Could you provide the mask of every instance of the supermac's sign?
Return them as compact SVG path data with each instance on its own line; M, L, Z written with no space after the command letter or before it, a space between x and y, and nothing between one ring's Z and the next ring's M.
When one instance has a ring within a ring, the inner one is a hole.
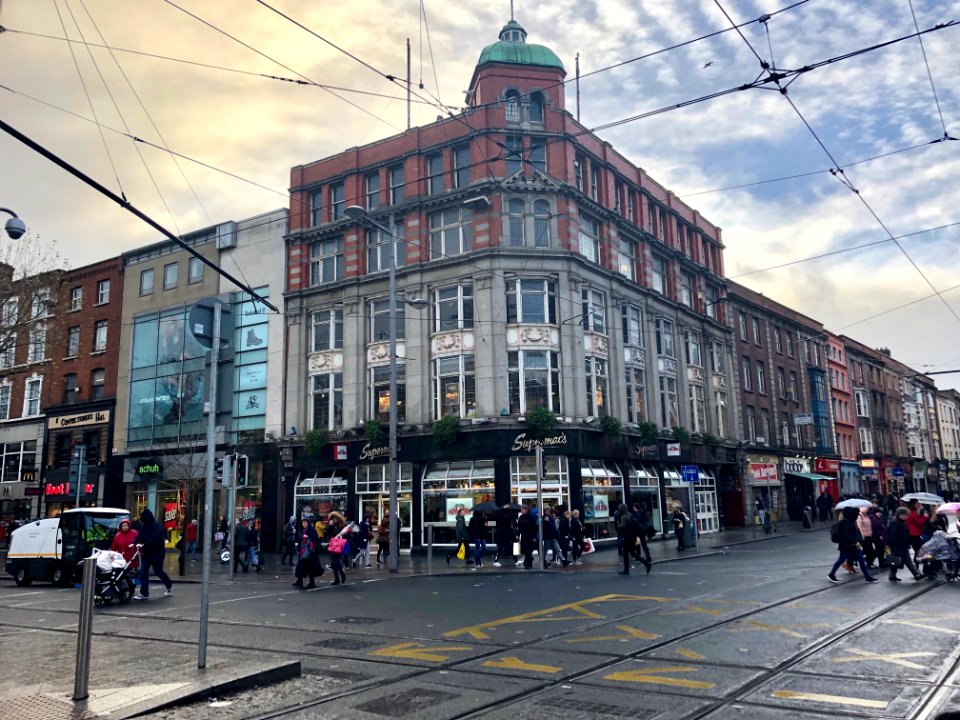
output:
M107 423L110 419L110 410L103 410L71 415L52 417L48 419L48 428L52 430L86 426Z
M528 452L537 446L549 447L563 445L567 445L567 437L564 433L539 440L527 437L526 433L519 433L515 438L510 450L513 452L523 450Z

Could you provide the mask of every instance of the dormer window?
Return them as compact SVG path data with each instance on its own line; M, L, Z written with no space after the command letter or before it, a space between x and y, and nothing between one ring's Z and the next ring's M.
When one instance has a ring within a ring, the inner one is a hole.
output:
M544 121L544 107L543 96L539 93L531 93L529 101L529 116L530 122L541 123Z
M509 122L520 122L520 101L518 91L514 90L509 90L505 93L506 105L506 120Z

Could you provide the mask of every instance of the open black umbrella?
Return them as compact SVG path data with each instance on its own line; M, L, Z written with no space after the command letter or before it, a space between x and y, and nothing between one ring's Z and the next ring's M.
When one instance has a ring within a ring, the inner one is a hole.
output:
M507 506L507 510L514 512L520 512L523 506L517 503L511 503Z
M486 501L473 506L470 512L490 513L495 512L498 508L496 504L492 502Z

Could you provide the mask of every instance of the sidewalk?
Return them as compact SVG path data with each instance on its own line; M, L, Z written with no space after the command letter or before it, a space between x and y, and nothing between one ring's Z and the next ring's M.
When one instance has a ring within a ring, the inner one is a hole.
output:
M780 538L795 534L829 529L829 523L815 523L812 530L804 530L800 522L785 521L778 524L778 532L766 536L760 528L735 528L701 536L698 550L677 551L673 535L664 539L658 538L649 542L653 563L669 562L720 553L726 547ZM280 565L280 553L265 553L265 566L259 574L252 569L245 575L239 567L234 576L234 582L290 582L293 572L293 567ZM618 567L621 562L615 550L615 543L600 545L595 553L583 557L584 566L567 569L573 571ZM195 564L187 560L183 577L178 575L178 554L168 552L165 562L165 570L175 582L200 582L202 575L201 554L197 555ZM472 566L467 566L454 558L448 566L445 558L450 548L437 546L434 551L430 573L436 575L457 574L472 570ZM428 575L428 562L426 554L412 554L402 554L399 559L398 574L404 576ZM219 562L219 551L211 560L211 580L216 583L229 582L229 566ZM372 568L345 569L350 572L372 577L389 574L385 564L381 566L372 563ZM492 568L493 554L489 547L483 567L498 571L523 571L508 561L500 568ZM468 557L473 557L471 548Z

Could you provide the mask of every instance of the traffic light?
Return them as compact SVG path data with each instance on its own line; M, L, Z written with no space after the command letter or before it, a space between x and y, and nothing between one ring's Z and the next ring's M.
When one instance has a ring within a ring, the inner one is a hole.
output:
M238 488L246 486L248 482L249 458L245 455L238 455L236 458L236 462L235 475Z
M547 475L547 457L541 449L540 460L540 467L539 469L541 478L545 479Z
M223 477L224 459L219 457L215 462L215 479L218 483L223 481Z
M223 487L230 487L233 477L233 456L228 455L215 461L215 472L216 480L222 483Z

